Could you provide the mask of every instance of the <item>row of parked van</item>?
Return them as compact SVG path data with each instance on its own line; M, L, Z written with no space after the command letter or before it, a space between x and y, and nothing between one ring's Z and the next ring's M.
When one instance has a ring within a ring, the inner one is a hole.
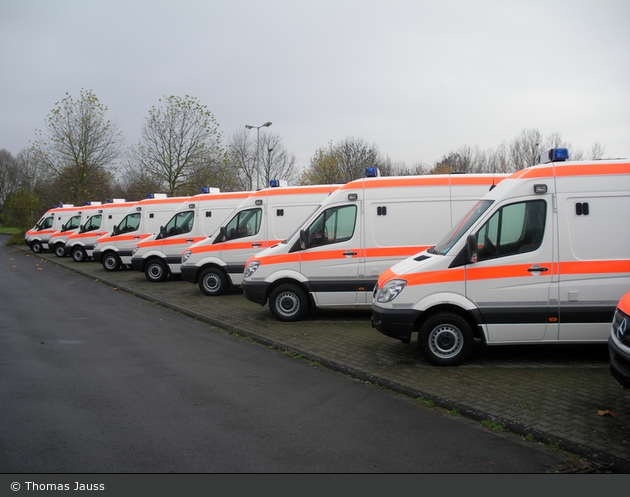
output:
M383 177L373 174L342 185L274 186L255 192L224 193L213 191L190 197L146 199L123 207L124 201L76 208L80 226L61 243L63 231L51 235L46 243L40 235L73 207L63 206L46 214L26 239L34 251L50 248L58 255L69 255L79 262L90 256L110 272L126 265L142 272L152 282L162 282L172 273L198 285L205 295L220 295L230 288L241 286L245 297L268 308L281 321L301 320L313 307L371 305L373 327L384 334L409 344L415 332L425 358L437 365L455 365L466 360L476 339L488 344L607 342L617 302L630 287L630 231L623 220L630 210L630 164L623 160L569 162L567 149L554 149L540 158L542 163L510 175L472 174ZM87 235L92 217L101 215L96 239ZM66 228L76 226L68 220Z

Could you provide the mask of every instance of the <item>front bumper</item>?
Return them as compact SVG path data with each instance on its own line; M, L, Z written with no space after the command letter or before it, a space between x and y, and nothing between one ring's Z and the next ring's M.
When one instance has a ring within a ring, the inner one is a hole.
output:
M267 303L267 293L268 283L262 282L255 282L255 283L243 281L242 286L243 293L246 298L252 302L257 303L263 306Z
M625 389L630 389L630 353L620 347L616 341L611 336L608 341L610 361L610 372L614 379Z
M196 276L198 267L194 266L189 266L181 265L180 267L181 275L182 279L189 282L193 283L197 283L197 278Z
M132 257L131 261L131 265L132 269L138 271L142 272L144 269L144 259L140 257L140 258L136 257Z
M400 340L406 344L410 343L415 324L421 312L409 309L385 309L372 305L372 312L371 323L373 328L375 328L384 335Z

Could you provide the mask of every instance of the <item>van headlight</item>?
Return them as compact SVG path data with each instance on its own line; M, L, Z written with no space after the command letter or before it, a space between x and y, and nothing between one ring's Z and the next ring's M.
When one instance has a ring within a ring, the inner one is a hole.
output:
M407 281L400 279L395 279L387 282L383 287L378 290L376 297L376 301L382 303L387 303L396 298L399 293L403 290L406 285Z
M135 245L132 250L132 256L134 256L136 254L139 249L139 245Z
M181 261L183 265L188 259L191 256L192 252L191 250L187 250L183 253L182 258L182 260Z
M260 266L260 261L256 260L254 260L247 265L244 272L244 278L247 278L252 276Z

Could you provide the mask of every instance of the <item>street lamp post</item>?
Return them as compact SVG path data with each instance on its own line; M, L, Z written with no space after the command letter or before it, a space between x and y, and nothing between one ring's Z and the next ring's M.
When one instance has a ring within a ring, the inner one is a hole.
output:
M259 131L261 127L268 127L272 125L272 122L267 122L260 126L245 125L246 129L257 129L257 140L256 163L256 190L259 190L259 175L260 177L259 170L259 149L260 151L259 142Z

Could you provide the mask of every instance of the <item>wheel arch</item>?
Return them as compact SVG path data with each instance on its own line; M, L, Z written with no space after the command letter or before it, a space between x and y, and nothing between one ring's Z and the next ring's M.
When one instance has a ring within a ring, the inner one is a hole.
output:
M468 323L472 331L474 337L483 340L485 344L485 335L483 326L475 315L476 314L475 310L466 309L453 303L439 303L430 307L420 314L414 324L413 331L418 332L424 323L427 320L437 314L444 312L450 312L458 315Z
M269 300L271 293L279 286L285 284L292 284L303 289L306 293L309 303L309 307L312 308L315 306L315 302L311 292L310 287L307 282L296 279L289 276L283 276L269 284L269 285L266 289L265 298Z

